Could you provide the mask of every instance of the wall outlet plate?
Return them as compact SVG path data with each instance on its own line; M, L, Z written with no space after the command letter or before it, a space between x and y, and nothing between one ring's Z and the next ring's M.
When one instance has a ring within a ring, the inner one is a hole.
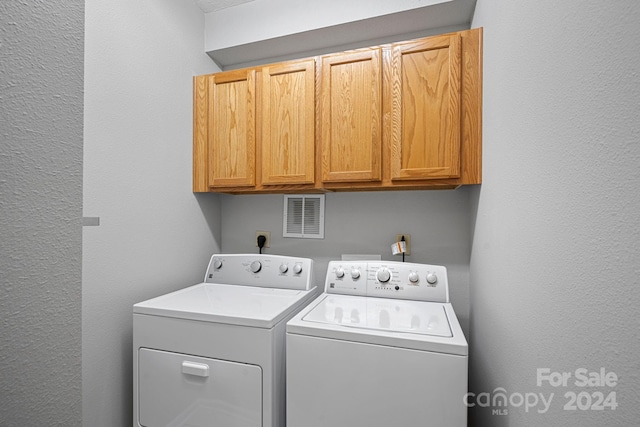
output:
M268 231L256 231L255 238L254 243L255 241L255 246L258 247L257 240L258 236L263 235L267 238L266 239L264 247L268 248L269 246L270 248L270 239L271 241L270 232Z
M402 236L404 236L406 245L406 251L403 253L406 255L410 255L411 253L411 238L410 234L396 234L396 242L400 242L402 238Z

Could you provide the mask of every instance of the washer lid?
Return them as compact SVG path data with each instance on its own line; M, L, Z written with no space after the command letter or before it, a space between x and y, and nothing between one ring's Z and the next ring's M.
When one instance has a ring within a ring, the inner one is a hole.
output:
M324 293L294 316L287 324L287 335L301 335L362 343L464 356L468 356L468 345L451 304L443 303L333 294Z
M377 330L391 332L399 332L446 337L453 337L452 332L444 309L441 304L416 301L398 300L382 298L374 298L342 296L338 297L329 295L303 317L303 321L340 325L348 327Z
M309 291L219 284L202 283L133 305L134 313L203 321L264 328L271 328L276 324L301 307L308 298L312 296L315 288Z

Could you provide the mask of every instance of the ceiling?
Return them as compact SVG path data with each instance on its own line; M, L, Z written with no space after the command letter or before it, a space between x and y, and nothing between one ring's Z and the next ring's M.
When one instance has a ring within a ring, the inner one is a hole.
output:
M237 5L250 2L255 0L195 0L198 6L206 13L211 12L230 7L237 6Z

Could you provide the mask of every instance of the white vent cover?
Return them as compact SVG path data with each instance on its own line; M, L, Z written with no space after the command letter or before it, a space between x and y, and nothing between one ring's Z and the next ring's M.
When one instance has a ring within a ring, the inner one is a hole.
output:
M316 238L320 239L324 238L324 209L325 195L284 195L283 235L283 237L310 238Z

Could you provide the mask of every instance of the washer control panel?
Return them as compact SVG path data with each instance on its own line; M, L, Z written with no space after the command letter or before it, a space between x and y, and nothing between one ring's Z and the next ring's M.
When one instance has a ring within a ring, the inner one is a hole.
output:
M446 267L434 265L388 261L330 261L328 266L325 284L325 293L331 293L424 301L443 302L449 302L448 280Z
M292 289L307 290L314 288L312 280L313 266L313 260L306 258L264 254L214 254L209 263L204 282L212 283Z

